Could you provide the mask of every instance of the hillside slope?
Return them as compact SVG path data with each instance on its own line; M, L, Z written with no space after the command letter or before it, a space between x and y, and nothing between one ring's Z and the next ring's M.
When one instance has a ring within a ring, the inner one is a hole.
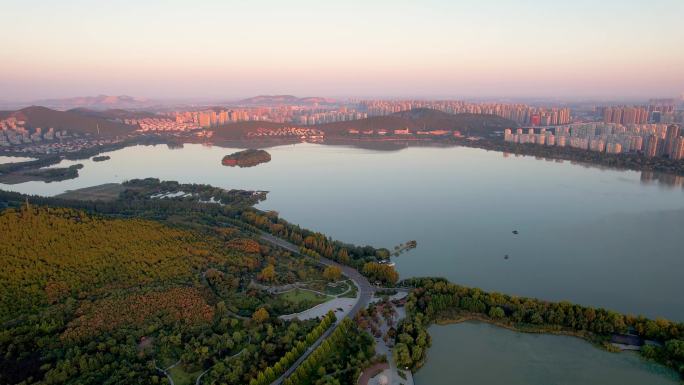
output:
M187 279L195 274L194 269L206 264L212 260L223 263L233 259L227 251L222 250L222 244L210 238L201 238L190 232L170 228L155 222L141 220L99 219L71 209L39 208L24 209L19 211L7 210L0 214L0 231L3 235L0 245L0 258L3 268L0 272L0 312L3 316L0 320L25 312L29 312L51 303L59 302L69 296L87 294L99 289L172 282Z
M131 111L123 109L117 109L97 110L86 108L75 108L67 111L83 116L104 119L108 120L132 118L152 118L159 117L155 114L150 112L140 111Z
M78 384L145 385L151 384L194 383L199 374L227 356L235 366L228 371L217 365L205 378L227 385L247 385L263 368L272 366L310 332L317 321L284 323L275 316L302 310L291 310L293 303L264 293L247 290L247 283L260 278L260 271L272 269L268 279L274 284L292 283L297 278L309 281L320 278L321 270L314 261L261 245L234 226L210 228L177 224L178 216L163 222L121 217L125 203L120 202L114 219L67 208L24 204L0 211L0 378L0 384L70 385ZM154 217L167 212L159 206L173 207L183 212L188 202L151 199L136 206L154 208ZM247 320L258 308L267 314L256 322ZM175 366L171 374L156 368ZM199 214L185 219L204 222ZM224 206L214 205L214 213L223 212ZM16 194L5 193L6 199ZM242 319L234 314L245 313Z
M276 123L272 122L250 121L240 122L230 123L211 129L214 133L214 139L235 140L244 139L248 132L253 132L260 128L275 129L294 125L292 124Z
M430 129L435 129L458 130L475 134L487 134L493 131L516 127L518 126L514 121L490 114L479 114L465 113L453 114L432 109L423 108L395 113L393 116L409 119L414 122L420 127L421 125Z
M269 106L282 105L303 105L326 104L333 104L335 101L331 99L320 97L302 97L302 98L291 95L260 95L239 101L239 104L261 106L265 105Z
M353 121L331 123L316 126L328 134L342 134L351 129L367 130L372 129L379 129L392 130L408 128L412 130L458 130L465 134L478 135L486 135L503 129L517 127L516 123L510 120L493 115L463 113L459 114L452 114L432 109L423 108L400 112L385 116L379 116Z
M327 136L346 135L349 129L368 130L392 130L408 128L412 130L447 130L452 131L457 130L466 135L477 135L486 136L495 131L500 131L504 129L517 127L516 123L510 120L493 115L463 113L459 114L453 114L431 109L415 109L384 116L376 116L358 120L322 124L309 127L323 130ZM256 122L252 121L227 124L213 129L215 139L234 140L245 139L247 132L253 132L260 128L275 129L290 126L297 126L293 124L266 122Z
M71 111L57 111L45 107L35 106L31 106L14 112L12 115L21 120L25 120L28 126L33 128L36 127L46 128L50 127L75 133L97 135L99 130L100 136L107 137L121 136L129 134L135 130L136 126L125 125L121 123L113 122L99 117L87 116Z
M47 99L34 101L33 104L61 110L66 110L76 108L85 108L103 110L117 108L142 108L154 104L153 101L143 98L134 97L126 95L99 95L97 96L91 96L67 98L55 99Z

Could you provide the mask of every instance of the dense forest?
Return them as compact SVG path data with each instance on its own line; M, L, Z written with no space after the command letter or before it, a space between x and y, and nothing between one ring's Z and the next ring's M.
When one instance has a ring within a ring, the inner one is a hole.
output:
M397 333L394 358L399 366L415 369L421 367L425 359L429 338L423 338L430 323L456 321L473 318L524 331L571 334L582 337L611 349L609 341L612 334L632 334L654 342L642 346L641 354L647 358L655 360L676 370L684 377L684 323L676 323L662 319L653 320L640 316L625 315L608 310L577 305L566 302L549 302L531 298L519 297L460 286L441 279L417 278L405 280L402 284L413 288L406 305L407 318L400 323Z
M267 279L274 283L285 283L321 277L323 269L316 262L258 242L244 228L231 226L214 227L209 221L192 227L188 224L204 217L188 215L197 202L170 201L156 207L160 200L139 198L150 205L128 202L124 215L99 215L100 204L80 202L92 211L40 205L33 201L18 203L18 196L8 193L0 203L9 207L0 213L0 261L4 267L0 273L2 327L0 331L0 384L130 384L169 383L169 377L194 379L204 372L208 381L227 384L245 384L265 373L299 346L298 342L327 328L331 321L283 321L276 317L293 306L248 286L252 280ZM136 218L136 209L140 208L141 217L152 216L153 207L170 208L177 204L175 215L187 215L186 221L175 222L157 212L162 221ZM227 206L211 204L224 209L215 213L235 213ZM116 203L104 206L106 212L115 209Z
M284 381L283 385L328 385L355 384L363 368L369 365L375 353L373 338L349 318L345 318L330 336Z
M77 296L85 297L94 290L106 291L129 286L142 286L153 283L162 283L168 284L188 279L195 270L212 262L238 264L241 257L223 248L220 242L201 238L189 232L166 227L158 223L136 219L126 220L96 218L71 209L26 206L19 210L9 209L0 214L0 231L3 235L0 252L3 268L0 272L0 289L4 294L0 300L0 310L3 322L25 312L36 310L45 305L58 303L68 297Z

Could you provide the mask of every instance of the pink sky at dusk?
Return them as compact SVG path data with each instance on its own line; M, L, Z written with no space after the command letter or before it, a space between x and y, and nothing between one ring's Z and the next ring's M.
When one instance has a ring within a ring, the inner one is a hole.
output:
M187 97L232 98L267 93L351 97L503 97L613 98L620 99L675 96L684 91L684 31L677 16L684 14L684 2L679 0L590 2L576 1L560 5L542 1L488 1L479 2L346 2L335 4L309 1L281 2L202 1L197 4L178 1L104 2L66 1L52 4L30 1L10 1L3 9L5 15L0 43L3 48L0 63L0 99L20 100L100 94L126 94L156 98L183 98Z

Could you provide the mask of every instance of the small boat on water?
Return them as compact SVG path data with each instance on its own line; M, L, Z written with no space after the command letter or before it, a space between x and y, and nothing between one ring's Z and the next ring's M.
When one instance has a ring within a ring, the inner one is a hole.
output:
M513 230L512 233L516 235L520 233L516 230Z

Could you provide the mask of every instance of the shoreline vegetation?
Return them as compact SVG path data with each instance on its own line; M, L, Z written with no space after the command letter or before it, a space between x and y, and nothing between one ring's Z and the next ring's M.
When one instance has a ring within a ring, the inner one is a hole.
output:
M16 184L31 181L42 181L49 182L77 178L79 174L73 170L69 172L70 167L64 168L54 168L50 170L63 170L60 172L51 172L43 173L43 168L58 164L64 160L84 160L92 157L96 157L102 160L93 160L97 162L109 159L109 156L99 156L100 153L119 150L130 146L139 145L153 145L167 143L166 139L159 136L142 136L131 139L124 140L120 142L96 146L73 152L46 155L44 154L30 154L37 159L21 162L0 164L0 183L11 184Z
M271 155L264 150L256 149L248 149L246 150L240 151L223 157L222 162L223 165L232 167L237 166L242 168L245 167L251 167L256 166L262 163L268 163L271 159Z
M41 169L24 173L26 176L39 178L39 180L43 180L49 183L54 181L58 181L77 178L79 176L78 171L84 167L81 163L67 167L59 168L53 168Z
M545 146L533 144L519 144L506 142L501 139L489 139L485 138L475 141L464 140L453 138L452 143L463 146L519 155L532 156L550 159L565 160L581 163L607 167L621 170L648 171L679 175L684 175L684 160L675 160L659 157L649 158L641 154L610 154L572 148L571 147Z
M440 278L413 278L402 281L400 285L413 288L406 304L407 317L399 324L395 340L396 344L392 356L399 367L407 367L414 371L423 366L431 341L426 329L432 324L460 323L471 320L485 322L517 332L567 335L580 338L612 352L621 350L610 342L615 338L627 338L636 342L643 357L673 369L684 379L684 323L678 323L663 319L652 320L642 316L625 315L613 311L574 304L567 302L553 302L532 298L520 297L461 286Z
M612 352L620 352L622 350L608 343L605 339L586 331L579 331L566 328L557 328L545 326L536 326L524 324L516 324L501 320L494 319L481 314L464 312L460 312L449 315L441 314L435 319L434 324L440 326L444 326L469 322L479 322L488 324L511 331L516 332L530 334L545 334L567 336L578 338L588 342L597 347Z
M78 170L83 169L83 165L81 163L66 167L44 168L32 169L24 171L6 174L0 174L0 183L10 184L16 184L34 181L41 181L47 183L55 182L78 178L79 176Z

